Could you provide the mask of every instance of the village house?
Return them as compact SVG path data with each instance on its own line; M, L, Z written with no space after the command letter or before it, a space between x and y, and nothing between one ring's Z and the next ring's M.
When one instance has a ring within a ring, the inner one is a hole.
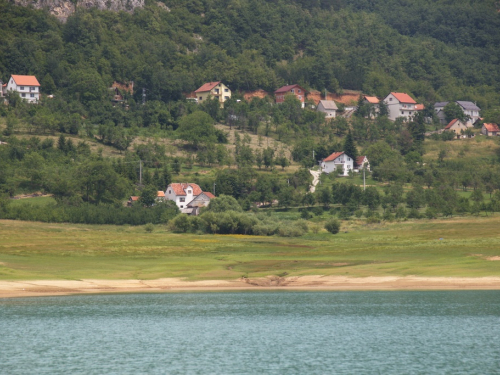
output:
M231 98L231 90L224 84L220 80L215 82L210 82L206 83L196 90L195 92L198 103L201 103L205 101L210 97L217 99L221 103L221 107L223 107L223 103Z
M297 99L301 102L301 107L304 108L305 106L305 101L306 91L300 86L296 84L292 84L294 85L290 85L284 86L278 89L274 92L275 96L275 101L277 104L282 103L285 101L285 97L287 94L291 94L295 95Z
M138 196L130 196L129 200L127 202L127 206L131 207L134 203L138 201L140 197Z
M322 172L327 174L338 171L339 175L344 176L348 176L350 171L354 169L354 160L343 152L334 152L326 158L321 161L320 165Z
M481 130L481 133L488 136L496 136L500 135L500 129L498 125L494 123L484 123Z
M336 116L336 111L338 110L337 106L335 102L331 100L320 100L316 109L318 112L322 112L325 113L325 118L329 119L337 117Z
M34 76L16 75L12 75L8 82L4 84L0 81L1 91L1 96L5 96L9 91L17 92L21 98L25 100L30 103L37 103L40 99L40 85L36 77Z
M365 95L362 102L364 104L368 104L370 107L370 118L374 118L380 111L380 101L377 97L373 96L369 96Z
M444 131L450 131L454 132L457 136L458 137L466 130L471 127L472 127L472 124L462 122L461 120L457 119L453 119L444 129Z
M394 121L397 117L403 117L407 121L411 120L414 115L419 111L416 101L409 96L409 95L405 93L400 93L392 92L383 100L387 107L388 111L388 118Z
M474 103L469 101L455 101L456 104L460 106L460 107L464 113L468 118L467 125L471 125L475 123L479 118L479 113L481 109ZM443 124L446 124L446 116L444 112L444 107L450 103L446 101L444 102L438 102L434 104L434 109L440 122Z
M182 213L195 214L199 213L199 209L208 205L208 204L215 196L208 192L203 192L201 188L197 184L191 183L172 183L166 188L165 195L166 200L174 201Z
M359 156L355 161L354 168L355 166L355 172L359 172L359 170L365 169L369 171L371 170L370 167L370 165L367 157L365 156Z

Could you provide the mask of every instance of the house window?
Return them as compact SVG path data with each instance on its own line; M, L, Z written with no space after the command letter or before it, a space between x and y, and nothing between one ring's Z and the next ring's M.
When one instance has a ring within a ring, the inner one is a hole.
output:
M301 91L302 90L298 89L298 93L301 93Z
M224 96L224 100L229 100L229 96Z
M22 93L22 96L23 98L27 96L26 95L25 93Z
M32 87L31 86L30 91L36 91L36 87Z
M224 89L224 92L227 92L225 93L229 92L229 89L225 88L227 89Z
M30 95L31 98L34 98L35 95L32 93Z
M302 100L302 96L300 94L298 97L299 100Z
M185 202L185 198L181 197L180 200L180 202Z
M411 115L412 113L410 110L409 114Z
M348 157L347 160L348 161L352 160Z
M219 99L219 96L215 96L216 99Z
M171 194L171 190L170 191L169 189L168 194Z
M214 90L216 94L219 94L219 89L216 89Z
M181 205L180 208L183 208L185 206Z
M203 99L200 95L199 100L200 101L204 100Z
M392 98L389 98L389 101L392 101Z
M404 113L405 112L401 111L401 115L404 115Z
M22 92L24 90L24 86L21 86L20 89Z
M295 90L293 89L290 91L293 93L295 93Z
M193 192L190 190L188 190L187 193L190 194Z

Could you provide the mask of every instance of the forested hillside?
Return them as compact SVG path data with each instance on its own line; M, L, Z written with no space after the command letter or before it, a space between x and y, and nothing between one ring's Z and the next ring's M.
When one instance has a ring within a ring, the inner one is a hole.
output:
M196 182L205 190L233 196L245 210L257 207L256 202L284 207L320 205L318 215L325 211L344 218L363 213L360 207L366 205L368 219L382 210L387 220L406 217L405 205L412 217L444 215L500 210L500 192L498 140L482 138L457 140L452 133L438 134L439 122L429 122L435 101L468 100L478 104L486 121L500 123L500 15L496 1L296 0L184 0L146 1L146 6L131 13L80 9L63 24L45 11L16 6L5 0L0 0L0 78L5 82L11 74L34 75L40 80L43 96L39 105L26 104L17 95L8 94L9 105L0 105L0 148L0 217L61 221L131 224L168 221L159 208L130 210L121 206L127 196L163 189L169 182ZM382 97L393 91L406 92L426 106L411 122L391 121L381 113L370 120L360 110L348 119L340 117L331 122L311 108L301 109L295 98L288 97L278 106L269 98L256 98L249 102L243 100L242 91L261 89L271 92L287 83L297 83L307 89L339 93L350 89ZM345 151L347 139L352 148L369 157L373 171L366 193L359 186L363 181L352 175L341 181L329 174L315 194L307 193L312 179L308 169L334 151ZM222 108L212 99L198 105L185 99L185 95L212 80L222 80L234 93ZM49 192L57 202L51 209L8 205L4 196L37 191ZM134 93L122 90L125 102L113 106L110 85L134 83ZM468 129L468 137L480 131ZM196 231L196 224L183 229Z

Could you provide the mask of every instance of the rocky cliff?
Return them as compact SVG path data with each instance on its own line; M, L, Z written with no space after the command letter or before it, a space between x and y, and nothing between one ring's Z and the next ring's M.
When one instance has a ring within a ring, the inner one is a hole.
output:
M51 14L64 21L75 11L76 7L79 7L87 9L92 8L96 8L101 10L122 11L132 12L136 8L142 8L146 0L70 0L13 0L17 5L28 6L33 6L34 8L41 9L43 8L48 9Z

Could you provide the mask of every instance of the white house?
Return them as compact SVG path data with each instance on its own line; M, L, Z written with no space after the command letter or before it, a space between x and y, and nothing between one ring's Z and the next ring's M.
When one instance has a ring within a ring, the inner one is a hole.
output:
M319 162L323 173L330 173L334 172L338 170L342 173L339 174L343 176L348 176L350 170L354 170L354 160L343 152L336 152Z
M470 119L467 121L467 125L471 125L475 123L480 117L479 113L481 109L474 103L469 101L456 101L455 103L460 106L465 115ZM444 107L450 102L438 102L434 104L434 109L439 119L442 124L446 124L446 117L444 111Z
M388 118L394 121L396 118L401 117L405 118L408 121L419 111L421 107L418 107L416 101L409 96L409 95L405 93L400 93L392 92L383 100L387 107L388 111Z
M168 200L174 201L182 213L196 213L192 211L199 211L199 207L203 207L208 205L210 199L214 198L214 195L208 192L203 192L201 188L197 184L191 183L173 183L167 186L165 193L165 198ZM197 208L197 210L192 209Z
M18 93L21 98L31 103L35 103L39 101L40 97L40 85L38 81L35 76L16 75L12 75L8 82L2 85L2 96L5 96L9 91L13 91Z
M363 102L364 104L368 104L370 107L370 118L373 118L380 113L380 101L377 97L373 96L369 96L365 95L363 98Z
M329 118L335 118L336 116L336 112L338 108L335 102L330 100L320 100L317 107L317 111L325 113L325 117L328 119Z
M370 171L370 165L367 157L365 156L358 156L356 160L354 165L355 169L355 171L358 171L362 169L366 169L366 170Z

